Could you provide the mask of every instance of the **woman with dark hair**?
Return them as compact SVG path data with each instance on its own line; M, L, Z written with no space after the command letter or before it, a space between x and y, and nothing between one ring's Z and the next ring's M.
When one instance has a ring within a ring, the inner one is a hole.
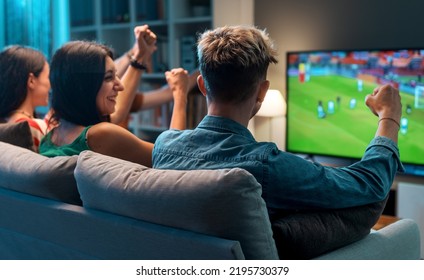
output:
M28 121L33 137L34 150L37 151L41 139L47 131L47 121L35 118L35 108L38 106L48 106L48 94L50 89L49 72L49 66L44 55L40 52L29 47L16 45L5 48L0 54L0 118L1 122L14 123Z
M40 153L50 157L64 155L75 155L84 150L89 150L142 164L146 166L151 166L151 156L153 144L140 139L124 128L119 125L127 116L139 82L141 73L145 70L143 63L156 49L156 35L146 25L135 28L135 34L139 47L134 54L133 58L121 81L117 75L112 52L108 47L94 42L76 41L68 43L56 51L52 59L50 79L52 86L52 92L51 105L53 112L52 120L58 125L44 137L40 146ZM166 73L168 83L173 90L174 100L174 109L170 128L182 129L185 127L188 80L187 70L179 69L174 69Z

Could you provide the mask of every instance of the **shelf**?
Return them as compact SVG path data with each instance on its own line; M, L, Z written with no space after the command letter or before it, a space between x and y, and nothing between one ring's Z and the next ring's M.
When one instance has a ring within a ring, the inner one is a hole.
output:
M112 24L114 23L110 23L106 24L103 24L102 27L103 30L109 30L124 29L133 28L133 25L130 23L120 23Z
M161 81L165 80L165 76L164 73L146 73L145 75L144 73L142 79L155 80L159 80L157 81L163 80Z
M150 28L162 26L167 28L168 22L167 20L149 20L147 21L137 21L135 22L135 26L139 25L143 25L147 24Z
M98 39L98 36L96 31L94 30L89 30L85 31L77 32L72 32L70 36L70 39L73 40L84 40L93 41Z
M71 27L71 33L76 32L83 32L92 31L96 31L96 26L94 25L87 25L83 26Z
M174 20L174 21L176 24L185 23L209 23L213 20L211 16L204 16L200 17L193 17L179 18Z

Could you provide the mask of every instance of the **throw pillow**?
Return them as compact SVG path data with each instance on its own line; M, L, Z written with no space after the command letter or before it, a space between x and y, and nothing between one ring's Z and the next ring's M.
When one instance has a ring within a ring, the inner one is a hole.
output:
M293 213L286 213L277 217L273 217L272 227L280 259L311 259L330 251L331 251L362 239L370 233L370 229L374 226L384 209L388 196L385 200L375 203L362 206L340 209L322 210Z
M33 150L33 140L32 136L28 122L21 122L17 123L0 123L0 141L15 145L21 147L31 150Z
M78 205L82 204L79 195L73 173L77 162L77 156L67 157L59 157L49 158L23 148L6 143L0 142L0 186L9 189L24 193L47 198Z
M271 226L264 201L261 196L261 187L250 173L242 169L177 171L173 170L159 170L145 167L134 163L103 155L90 151L84 151L79 155L75 175L83 206L118 214L149 222L233 240L239 241L246 259L279 259L272 235Z

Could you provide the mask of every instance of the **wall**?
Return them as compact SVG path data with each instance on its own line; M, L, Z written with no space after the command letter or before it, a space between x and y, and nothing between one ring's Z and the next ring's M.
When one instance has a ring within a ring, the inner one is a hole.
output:
M248 24L253 24L254 20L254 0L215 0L212 1L213 5L214 25L216 27L227 25Z
M0 48L2 49L5 45L5 23L3 19L4 11L4 0L0 0L0 15L2 16L2 20L0 22Z
M261 28L266 28L270 35L275 41L280 53L278 65L269 68L268 78L271 82L271 88L279 89L285 96L285 52L292 50L347 49L358 48L389 48L424 47L424 25L422 21L422 12L424 8L424 0L393 1L379 0L318 0L256 0L255 5L255 25ZM399 180L424 184L424 178L405 176L400 176ZM285 138L284 133L273 133L281 138Z

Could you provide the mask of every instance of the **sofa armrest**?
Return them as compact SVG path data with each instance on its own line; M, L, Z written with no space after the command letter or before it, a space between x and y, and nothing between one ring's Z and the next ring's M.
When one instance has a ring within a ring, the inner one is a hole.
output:
M420 259L420 234L418 226L415 221L408 219L402 219L379 230L371 232L368 236L361 240L341 248L318 257L315 259L328 260L412 260Z

